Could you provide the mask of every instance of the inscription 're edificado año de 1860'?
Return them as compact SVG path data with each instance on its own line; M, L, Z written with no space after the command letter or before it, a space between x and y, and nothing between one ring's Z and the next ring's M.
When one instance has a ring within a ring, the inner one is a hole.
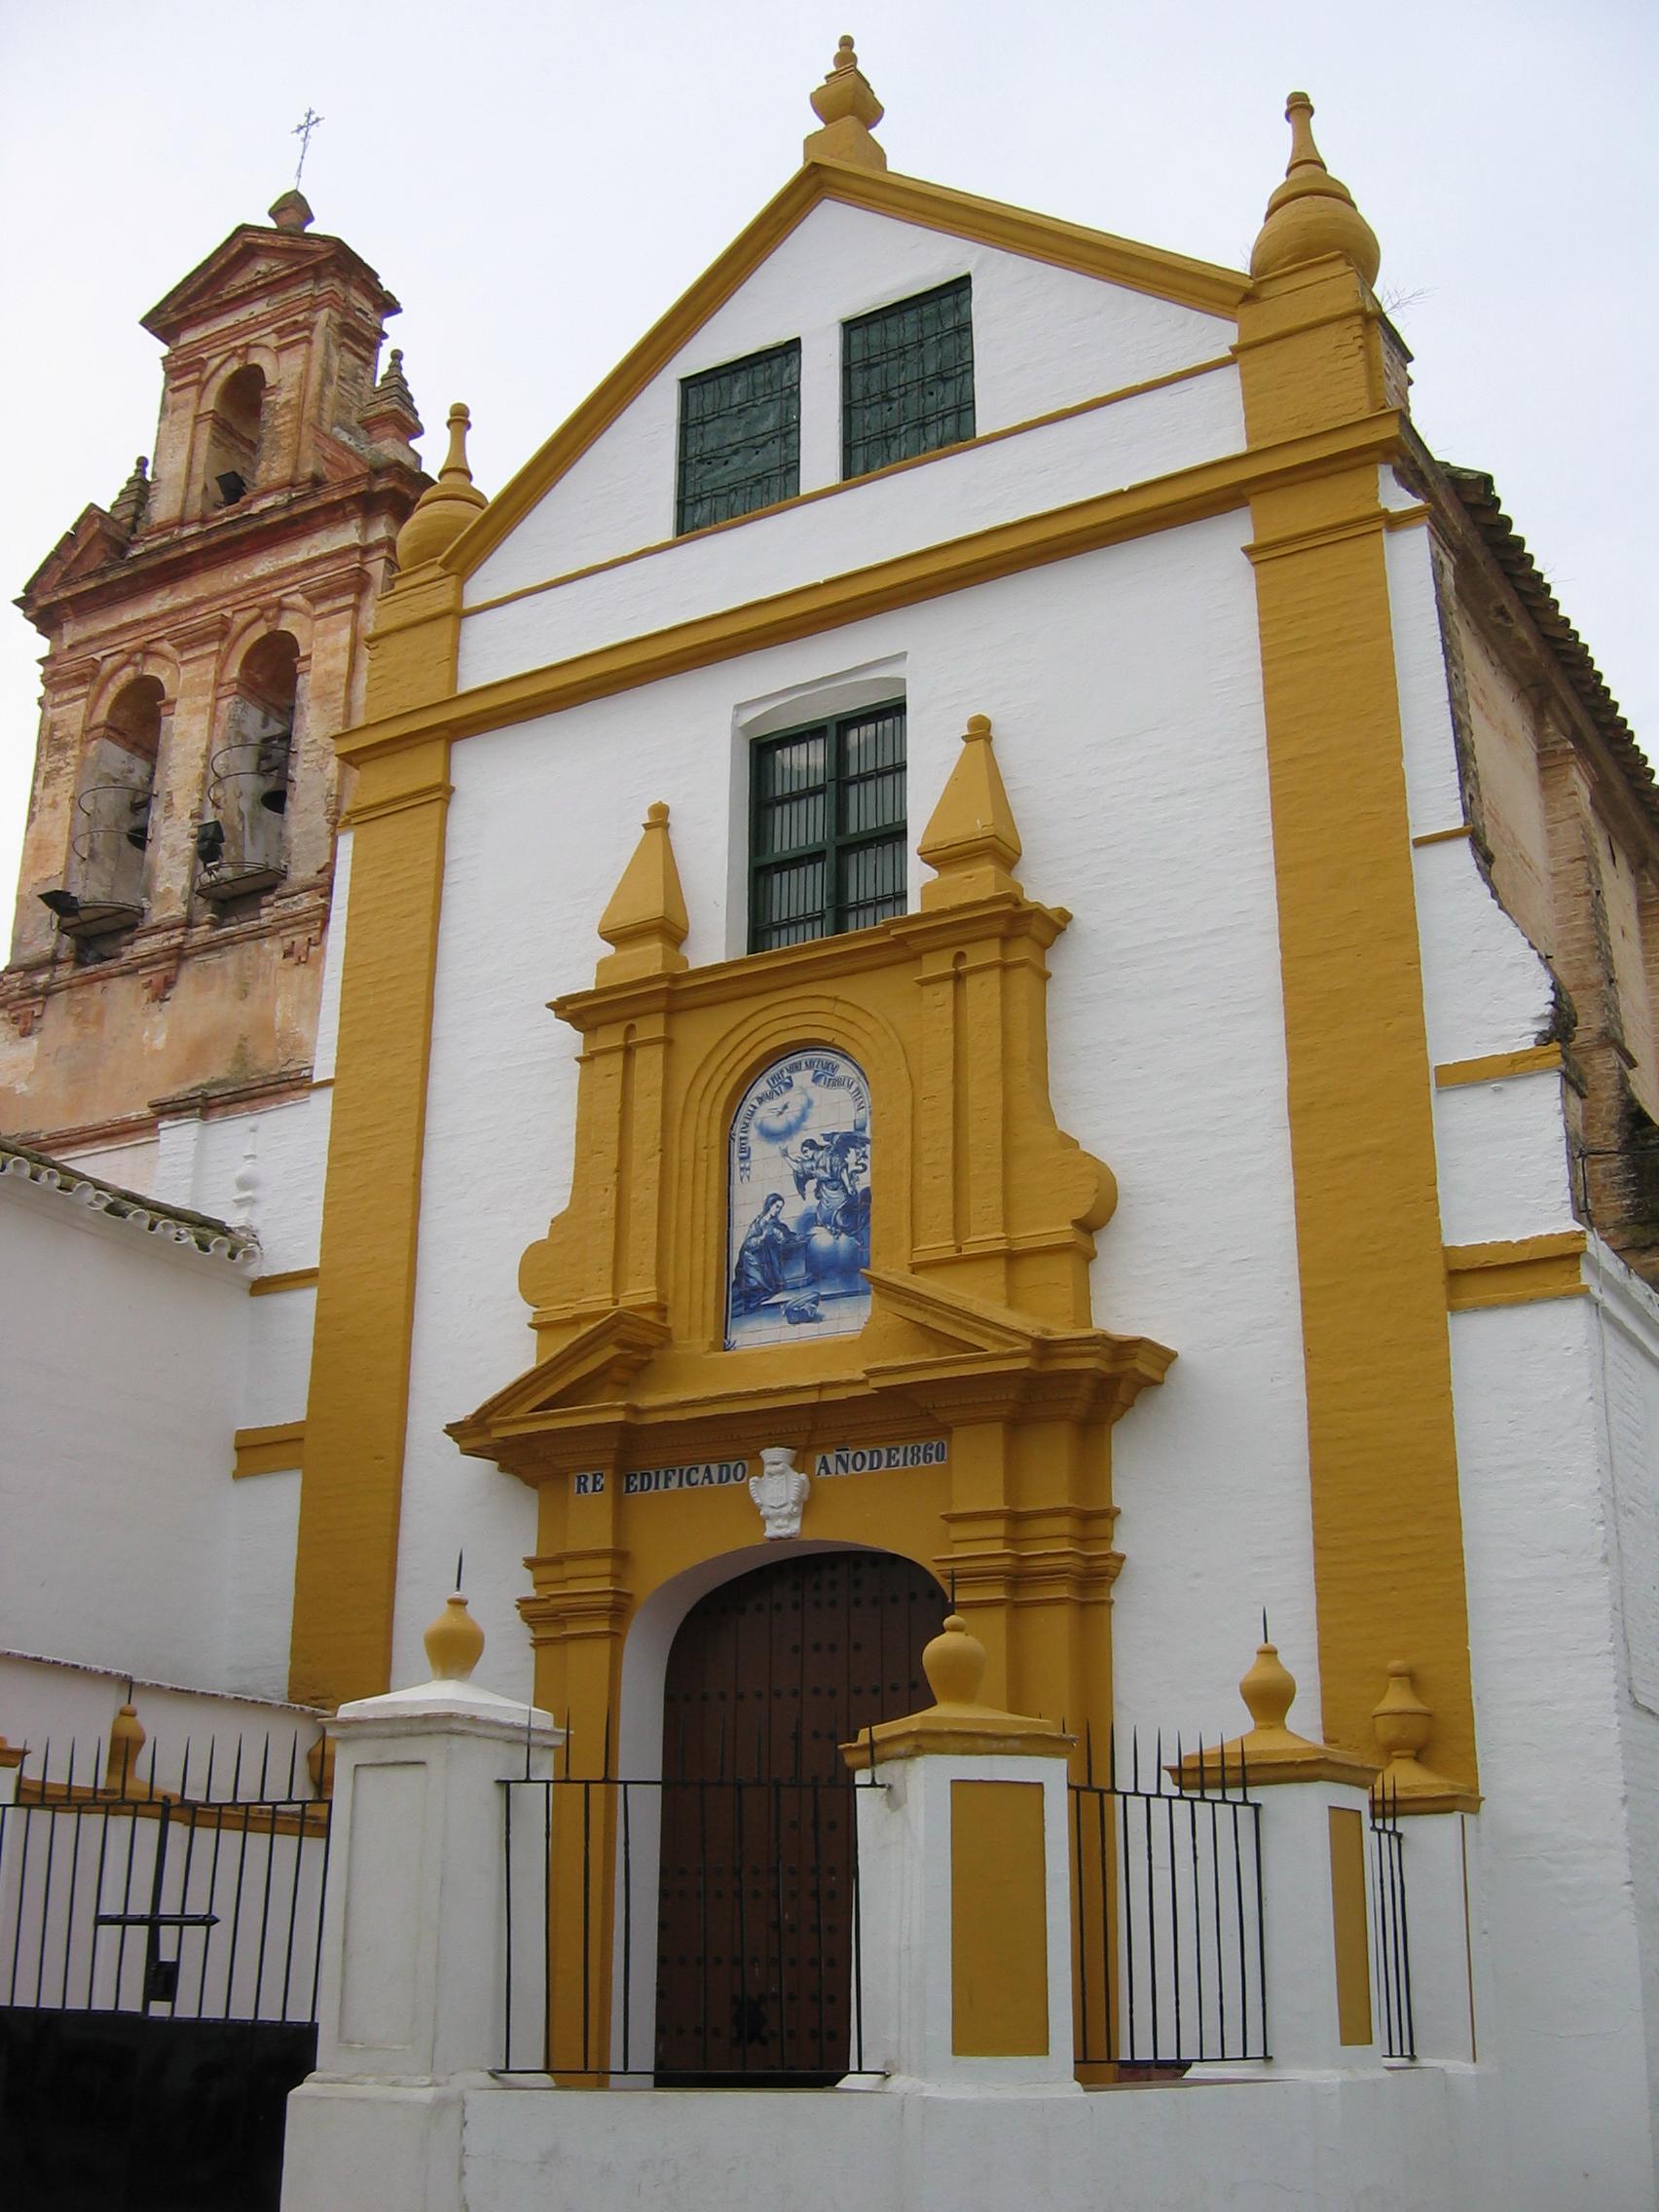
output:
M947 1456L947 1440L939 1438L897 1445L830 1448L812 1456L803 1468L814 1479L831 1479L866 1473L905 1470L945 1463ZM741 1457L626 1470L621 1476L622 1493L627 1496L656 1494L672 1491L727 1487L747 1482L756 1462ZM608 1487L604 1471L575 1473L571 1483L575 1495L603 1494Z

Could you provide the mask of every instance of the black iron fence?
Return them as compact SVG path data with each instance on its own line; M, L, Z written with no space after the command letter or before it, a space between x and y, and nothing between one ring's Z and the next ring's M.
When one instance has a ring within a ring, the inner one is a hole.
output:
M1269 2053L1266 2009L1259 1805L1248 1795L1247 1777L1235 1753L1201 1745L1191 1757L1176 1744L1174 1765L1180 1784L1166 1771L1161 1735L1145 1760L1138 1733L1124 1748L1109 1738L1104 1774L1097 1776L1092 1742L1086 1742L1084 1781L1071 1784L1075 1986L1078 2059L1085 2066L1114 2065L1124 2078L1181 2071L1197 2063L1266 2058Z
M561 2079L645 2079L664 2085L822 2083L873 2070L866 2063L861 1990L862 1921L856 1838L856 1790L874 1785L852 1777L646 1779L567 1774L503 1782L507 1972L502 2072L548 2072Z
M269 1739L256 1751L242 1742L228 1755L215 1745L194 1758L187 1743L176 1790L158 1788L154 1748L130 1773L97 1745L90 1754L71 1743L55 1768L49 1744L34 1773L24 1761L17 1803L0 1807L0 2004L38 2009L161 2014L176 2019L313 2023L315 2011L330 1805L314 1795L294 1741L275 1770Z
M22 2212L144 2212L164 2202L221 2212L276 2212L286 2095L315 2065L317 1991L331 1806L314 1795L293 1742L276 1756L270 1744L184 1752L176 1789L159 1787L154 1748L132 1765L101 1745L24 1758L17 1802L0 1807L0 2136L7 2144L6 2202Z
M1371 1801L1372 1876L1375 1974L1381 2017L1381 2038L1386 2056L1397 2059L1417 2058L1413 2002L1405 1859L1407 1840L1399 1823L1397 1798L1380 1782Z

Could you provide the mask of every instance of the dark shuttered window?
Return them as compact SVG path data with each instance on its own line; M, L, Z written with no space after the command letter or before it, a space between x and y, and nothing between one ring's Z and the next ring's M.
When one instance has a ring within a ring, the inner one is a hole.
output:
M799 343L793 343L682 381L677 517L677 531L682 534L747 513L795 496L799 488Z
M843 476L850 478L975 436L975 421L970 279L965 278L843 324Z
M905 715L901 703L758 741L754 748L750 950L759 951L871 925L905 909Z

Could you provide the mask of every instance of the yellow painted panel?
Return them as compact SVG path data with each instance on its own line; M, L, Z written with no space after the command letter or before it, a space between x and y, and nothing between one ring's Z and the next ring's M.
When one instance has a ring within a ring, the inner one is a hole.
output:
M1373 2041L1363 1817L1357 1809L1332 1807L1328 1809L1332 1899L1332 1917L1340 2041L1345 2046L1364 2046Z
M1049 2052L1048 1930L1043 1791L1040 1784L955 1780L951 1783L952 2049L958 2056L1044 2056Z

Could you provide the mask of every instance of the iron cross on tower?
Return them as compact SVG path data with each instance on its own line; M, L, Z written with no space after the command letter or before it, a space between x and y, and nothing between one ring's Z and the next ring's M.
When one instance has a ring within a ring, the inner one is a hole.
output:
M309 105L301 124L295 127L291 134L302 137L302 151L296 170L295 189L299 188L305 160L309 152L309 144L312 133L325 119L315 114Z

